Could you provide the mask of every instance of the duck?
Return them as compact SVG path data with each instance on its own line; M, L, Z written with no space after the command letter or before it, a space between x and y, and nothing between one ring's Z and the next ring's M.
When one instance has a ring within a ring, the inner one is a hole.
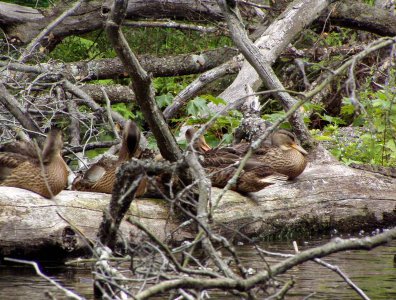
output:
M132 121L128 120L125 124L124 128L122 132L121 145L118 155L118 158L115 160L109 157L103 157L96 163L90 166L88 170L83 174L76 177L72 184L72 190L105 193L112 194L114 185L116 178L116 169L123 163L130 160L136 153L138 151L141 133L137 125ZM145 187L145 181L142 179L135 196L140 196L144 193Z
M230 189L240 193L245 194L259 191L270 185L287 180L287 176L276 171L271 167L255 159L248 159L242 170L236 180L236 183ZM212 186L222 188L224 188L237 171L240 158L235 159L232 164L230 158L225 159L220 157L221 160L225 160L229 163L223 164L213 165L214 158L208 160L207 158L202 164L206 172L210 175Z
M290 181L291 180L299 176L305 169L308 162L307 157L308 153L301 145L294 133L284 129L279 129L271 135L271 145L262 144L253 154L251 158L270 167L276 172L286 175ZM228 147L206 150L206 147L202 146L200 137L194 145L195 149L201 153L203 153L208 161L212 161L217 156L223 158L232 155L236 157L243 157L249 149L250 145L249 143L241 143ZM186 138L188 139L196 132L191 130L187 133L186 131Z
M308 162L307 157L308 153L301 145L294 133L284 129L279 129L271 135L271 145L261 145L254 153L252 157L272 167L276 171L282 174L287 175L289 180L291 180L299 176L305 169ZM241 143L233 146L233 149L238 155L242 156L246 154L250 146L250 143Z
M66 163L63 159L61 153L63 146L63 135L61 129L53 128L48 133L43 146L42 150L30 142L19 141L3 145L0 149L0 186L7 186L20 188L32 191L46 198L51 199L67 187L68 173L68 167Z
M297 177L304 171L307 165L308 161L307 157L308 153L301 145L294 133L283 129L279 129L272 134L271 139L271 146L263 145L255 151L253 157L262 162L271 166L273 169L282 174L287 175L289 180L295 179Z
M239 152L231 147L219 148L213 149L207 146L207 145L203 135L197 138L193 145L193 149L197 151L201 157L201 163L207 173L210 177L212 186L222 188L224 188L237 171L239 162L242 158ZM230 189L245 194L259 191L266 187L275 183L288 180L287 176L278 172L269 165L264 163L254 157L248 159L237 179L235 184ZM189 128L186 132L186 140L190 143L196 131L196 128Z

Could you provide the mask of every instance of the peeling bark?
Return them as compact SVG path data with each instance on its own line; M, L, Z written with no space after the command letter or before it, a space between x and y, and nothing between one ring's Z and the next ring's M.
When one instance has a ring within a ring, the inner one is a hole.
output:
M281 53L297 34L301 32L305 26L306 26L315 19L318 14L328 5L327 1L310 1L306 3L300 3L299 7L290 6L288 10L281 15L277 19L262 35L254 44L259 48L267 63L272 65ZM237 77L231 85L218 96L232 102L246 95L245 89L243 87L248 84L254 92L261 86L262 82L258 74L252 66L246 61L243 66ZM216 110L220 109L219 105Z

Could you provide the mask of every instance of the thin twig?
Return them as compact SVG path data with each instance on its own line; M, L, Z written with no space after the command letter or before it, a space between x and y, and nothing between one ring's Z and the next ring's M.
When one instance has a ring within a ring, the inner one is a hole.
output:
M356 291L359 296L364 300L370 300L370 298L355 284L352 281L344 272L342 272L340 268L331 264L327 263L322 260L318 258L314 258L313 261L335 272L344 279L344 280L352 289ZM298 246L296 241L293 241L293 246L296 253L299 253Z
M220 277L217 273L209 271L203 270L197 270L189 269L182 267L174 256L172 252L168 247L168 246L163 243L149 230L140 222L134 218L130 216L127 220L127 221L136 226L141 230L146 233L149 237L154 242L165 252L168 257L180 272L183 272L189 274L194 274L212 277L215 278Z
M80 7L82 3L86 1L87 0L79 0L81 1L75 3L71 8L63 13L46 27L43 31L41 31L39 35L34 39L31 42L26 48L17 61L22 62L26 61L34 50L44 37L48 35L54 28L66 18L71 15Z
M100 87L100 88L102 92L106 102L106 107L108 118L108 120L117 139L118 139L119 141L120 137L117 130L116 129L112 116L112 112L110 99L109 98L103 86Z
M396 227L385 232L369 238L343 240L339 238L324 245L301 252L273 266L267 271L262 271L246 279L241 279L237 280L229 278L219 279L186 278L170 280L157 284L134 296L139 300L147 299L153 296L174 289L181 288L212 289L218 288L225 289L235 289L245 291L266 282L273 277L286 272L295 266L318 257L323 257L333 253L348 250L354 250L361 249L368 250L388 242L392 239L396 239Z
M5 257L4 260L7 261L24 264L28 264L32 266L35 270L37 274L38 275L43 278L49 282L57 288L65 293L66 297L68 297L74 299L80 300L84 299L73 292L67 289L62 286L57 282L52 279L41 272L40 268L36 262L25 260L11 258Z

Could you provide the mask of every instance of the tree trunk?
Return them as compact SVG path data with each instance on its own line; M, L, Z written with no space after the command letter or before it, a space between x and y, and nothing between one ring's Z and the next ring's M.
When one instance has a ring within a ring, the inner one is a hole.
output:
M272 65L287 46L304 28L318 16L328 4L328 1L317 1L313 0L306 3L301 3L298 7L291 6L271 24L258 40L253 44L259 48L267 63ZM257 91L262 84L262 80L259 75L249 62L245 61L238 75L231 85L218 96L224 99L228 102L232 102L247 95L245 85L250 86L253 91ZM213 109L220 110L222 106L217 106Z
M166 19L180 19L190 21L200 21L205 22L222 21L222 15L215 0L196 1L190 0L153 0L149 1L141 0L129 0L127 19L151 18ZM382 35L394 36L396 32L396 25L394 16L389 12L358 1L351 0L345 3L338 1L327 11L323 14L322 21L336 22L339 26L356 28ZM44 28L65 9L62 4L52 11L43 13L38 10L18 5L0 2L0 25L9 38L16 38L23 44L29 43ZM79 10L55 28L52 34L52 43L74 34L80 34L103 28L103 20L102 13L109 11L111 0L104 4L100 1L91 1L81 6ZM290 1L276 1L274 10L282 10ZM329 18L329 11L332 13Z
M353 169L340 164L329 157L321 157L319 161L310 164L303 174L293 181L268 187L247 197L231 191L227 192L214 213L214 230L228 237L233 237L238 240L244 240L235 232L239 231L251 238L258 237L271 237L307 235L314 233L328 233L332 230L346 232L373 230L396 224L396 179L373 173ZM58 253L58 258L79 254L89 249L85 239L79 236L76 228L89 240L95 240L104 207L108 206L111 195L83 192L63 191L52 200L48 200L31 192L11 187L0 187L0 256L11 255L24 256L46 250L50 248ZM151 231L162 240L167 239L177 243L193 236L193 229L176 229L180 222L170 214L168 204L162 199L136 199L132 204L127 215L137 218ZM121 225L122 236L133 243L141 243L145 236L136 228L124 220ZM212 188L212 205L214 205L220 189Z

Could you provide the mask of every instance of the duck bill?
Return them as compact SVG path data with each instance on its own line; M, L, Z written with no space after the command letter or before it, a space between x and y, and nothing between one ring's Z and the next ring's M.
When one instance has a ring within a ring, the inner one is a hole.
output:
M211 148L205 141L203 144L202 142L201 149L206 152L212 149Z
M291 147L297 150L303 154L306 155L308 155L308 152L299 145L295 144L292 144Z
M207 144L205 139L204 136L200 136L198 142L197 140L197 145L200 151L207 152L207 151L211 150L211 147Z

